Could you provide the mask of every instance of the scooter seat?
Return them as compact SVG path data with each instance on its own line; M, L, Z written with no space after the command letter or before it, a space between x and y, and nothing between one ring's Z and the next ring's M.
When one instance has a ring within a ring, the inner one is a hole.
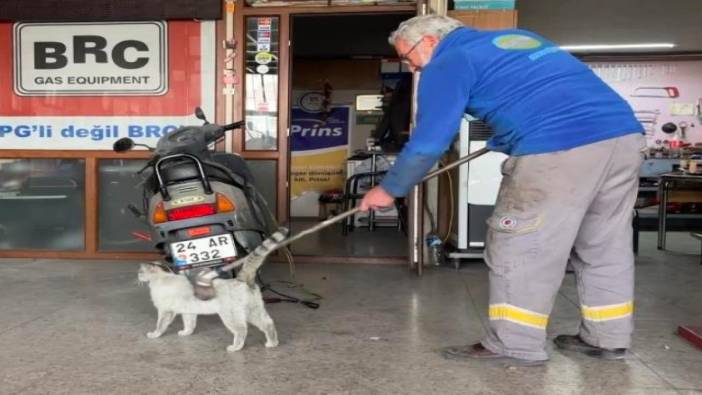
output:
M163 167L161 174L166 185L199 178L199 174L197 166L193 163L189 161L187 162L183 161L183 162L170 163Z
M172 163L168 163L163 166L161 173L165 184L167 185L175 183L198 179L200 175L196 164L191 161L175 161ZM253 181L251 176L243 160L239 164L236 159L226 158L216 154L213 159L218 163L228 168L237 176L242 178L245 184ZM214 166L203 163L203 166L208 179L213 179L227 183L232 183L230 176L222 170ZM242 180L236 180L240 184Z

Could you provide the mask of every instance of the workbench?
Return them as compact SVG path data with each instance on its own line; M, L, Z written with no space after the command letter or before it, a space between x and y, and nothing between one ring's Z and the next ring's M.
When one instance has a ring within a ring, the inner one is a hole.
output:
M697 185L700 187L698 191L691 191L683 196L679 196L676 200L684 199L686 201L697 202L702 203L702 175L694 175L678 171L663 174L659 176L658 195L660 199L658 221L658 249L665 250L666 243L667 209L667 205L670 200L670 193L677 187L684 186Z

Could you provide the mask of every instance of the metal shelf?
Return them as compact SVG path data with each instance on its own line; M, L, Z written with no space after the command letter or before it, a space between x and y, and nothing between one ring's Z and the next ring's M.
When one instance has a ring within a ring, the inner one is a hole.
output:
M670 213L667 215L667 219L702 219L702 214L680 214ZM658 218L658 214L656 213L641 213L640 211L639 216L641 218Z

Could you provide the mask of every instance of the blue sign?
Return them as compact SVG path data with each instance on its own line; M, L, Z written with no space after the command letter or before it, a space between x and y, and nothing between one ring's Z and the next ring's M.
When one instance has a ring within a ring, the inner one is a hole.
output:
M293 108L291 112L291 131L292 138L291 151L306 151L337 147L347 146L349 137L349 124L350 112L348 107L332 107L329 113L321 112L310 112L297 108Z

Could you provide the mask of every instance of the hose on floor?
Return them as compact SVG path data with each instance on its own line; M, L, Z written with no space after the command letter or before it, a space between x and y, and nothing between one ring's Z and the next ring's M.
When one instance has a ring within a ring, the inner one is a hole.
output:
M323 299L321 295L307 290L302 284L295 281L295 265L294 258L289 248L286 246L279 249L289 264L289 268L291 281L281 281L266 283L263 278L260 270L256 273L256 277L262 292L267 291L278 296L274 297L264 297L265 303L290 303L301 304L312 309L317 309L321 306L317 302ZM257 201L265 214L269 229L278 229L279 226L275 217L260 193L254 189ZM289 289L296 289L308 296L308 298L304 299L283 293L273 288L273 283L286 284Z
M322 299L321 295L308 291L301 284L287 281L279 281L276 283L287 284L289 289L297 289L311 297L303 299L286 294L276 290L272 287L272 283L266 283L259 271L257 274L257 279L261 287L262 292L268 291L278 296L274 297L264 297L264 303L288 303L301 304L312 309L318 309L321 305L316 302Z

